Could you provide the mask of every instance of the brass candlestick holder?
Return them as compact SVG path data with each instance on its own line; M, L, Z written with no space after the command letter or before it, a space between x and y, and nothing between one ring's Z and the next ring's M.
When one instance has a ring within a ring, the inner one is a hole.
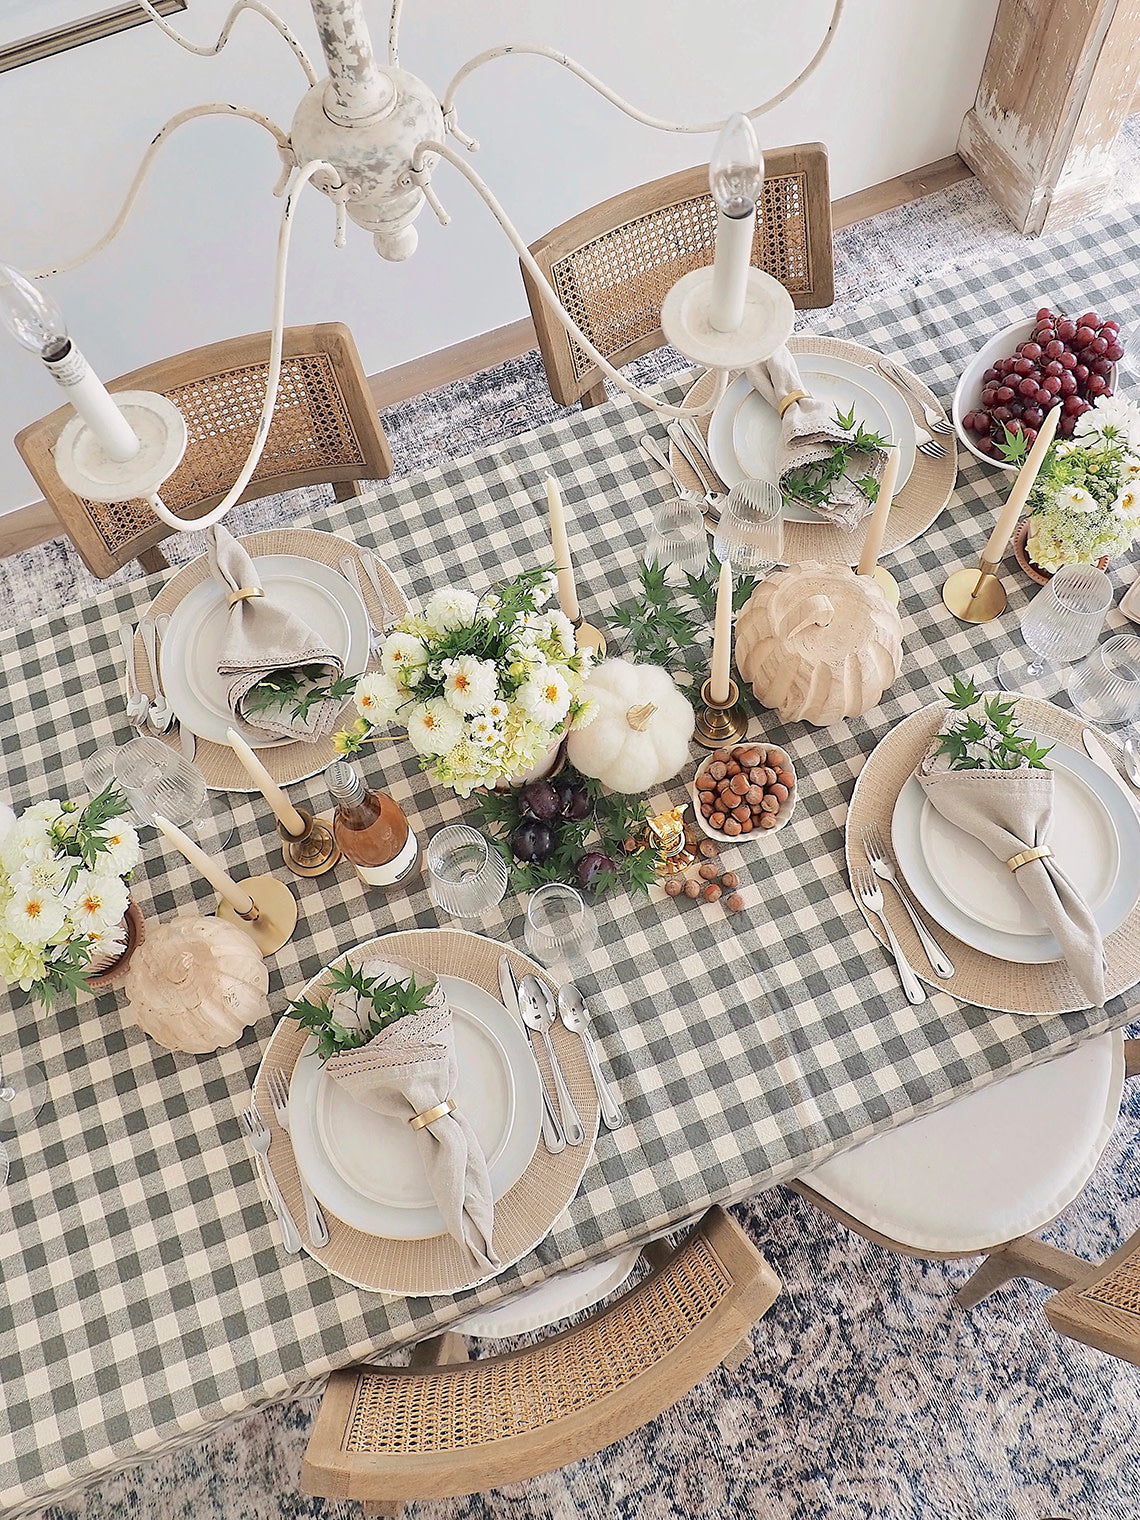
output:
M986 623L1001 615L1007 604L1006 592L998 576L1000 561L989 560L983 555L976 568L964 568L953 573L945 583L942 592L943 602L956 618L971 624Z
M592 651L596 661L606 656L607 642L603 633L599 628L585 621L581 614L573 624L577 648L581 651L588 649Z
M216 917L233 923L249 936L263 956L274 954L288 942L294 931L298 916L297 903L288 885L269 875L258 875L243 880L239 884L252 898L255 907L250 915L241 914L227 899L220 899L216 911Z
M872 573L872 578L878 583L890 605L895 607L899 606L900 594L897 582L893 575L881 565L876 565Z
M710 749L727 747L743 740L747 731L748 719L739 700L740 692L736 682L730 678L728 700L722 703L713 702L710 695L711 677L704 682L701 692L702 707L697 712L694 735L699 743Z
M278 831L281 837L284 862L293 872L303 877L317 877L332 869L340 858L341 852L329 826L302 807L297 806L296 810L305 822L304 831L298 835L292 835L278 819Z

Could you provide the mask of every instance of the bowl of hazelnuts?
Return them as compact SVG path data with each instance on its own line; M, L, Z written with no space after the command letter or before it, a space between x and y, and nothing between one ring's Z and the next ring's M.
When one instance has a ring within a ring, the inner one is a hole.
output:
M698 824L708 837L723 843L741 843L782 828L793 815L796 799L796 777L790 758L778 747L746 742L731 749L718 749L699 766L691 787Z

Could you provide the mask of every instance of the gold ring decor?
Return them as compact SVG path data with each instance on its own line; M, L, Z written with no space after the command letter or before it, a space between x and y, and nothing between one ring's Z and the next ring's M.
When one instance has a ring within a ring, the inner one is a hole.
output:
M227 605L230 610L240 602L250 599L265 597L264 588L259 587L243 587L234 591L229 595Z
M441 1103L412 1117L409 1121L413 1129L417 1130L425 1127L455 1110L456 1106L455 1102L449 1098Z
M1015 872L1021 867L1034 861L1050 857L1054 854L1049 846L1041 846L1020 852L1008 858L1006 864L1011 872Z
M782 419L790 406L801 400L810 399L809 393L801 389L791 391L780 400L777 406L778 415Z

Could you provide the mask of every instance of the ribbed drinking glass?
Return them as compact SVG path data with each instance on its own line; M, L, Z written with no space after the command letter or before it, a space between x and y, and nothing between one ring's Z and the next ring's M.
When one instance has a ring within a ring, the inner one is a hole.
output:
M597 921L593 910L575 888L558 883L550 883L537 890L532 896L528 905L524 939L532 955L548 967L577 960L594 948L598 941Z
M491 846L483 834L465 825L452 825L445 828L432 837L426 849L430 891L433 901L441 911L460 918L478 917L500 903L505 895L508 877L506 864L501 854Z
M1049 698L1057 693L1062 681L1056 665L1069 664L1087 655L1095 646L1113 597L1109 576L1093 565L1062 565L1022 611L1020 625L1022 637L1035 658L1027 659L1023 650L1011 650L999 657L996 678L1005 690Z
M1094 723L1114 724L1129 723L1140 717L1140 635L1116 635L1097 647L1086 661L1073 671L1068 682L1068 694L1073 704L1082 715Z

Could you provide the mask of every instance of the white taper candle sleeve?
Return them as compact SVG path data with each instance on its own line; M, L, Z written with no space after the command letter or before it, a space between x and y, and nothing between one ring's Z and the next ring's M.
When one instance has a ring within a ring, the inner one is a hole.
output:
M873 575L881 552L886 523L890 512L898 476L900 451L897 445L890 449L880 482L879 490L867 530L857 569L860 575Z
M1000 512L982 557L994 564L1001 560L1043 463L1045 455L1055 435L1062 411L1062 406L1056 406L1046 414L1029 453Z
M254 912L255 904L250 894L236 883L220 866L180 829L163 816L157 813L152 816L157 830L184 855L188 862L196 868L214 888L239 914L248 916Z
M580 615L573 569L569 548L564 509L557 483L553 477L548 476L545 481L549 516L550 533L558 584L558 596L561 610L572 622L576 622Z
M124 463L135 457L140 449L140 441L124 415L82 354L72 344L63 358L43 361L45 366L78 414L94 432L107 455L115 462Z
M292 806L283 790L273 779L247 743L234 729L227 728L226 738L242 766L259 790L286 831L296 837L305 832L305 822L298 811Z
M708 322L715 331L727 333L737 331L743 319L747 295L750 262L755 222L755 212L742 217L730 217L718 208L714 262L708 309Z
M727 703L730 695L730 665L731 655L733 582L731 566L727 558L721 565L718 581L709 696L713 703Z

